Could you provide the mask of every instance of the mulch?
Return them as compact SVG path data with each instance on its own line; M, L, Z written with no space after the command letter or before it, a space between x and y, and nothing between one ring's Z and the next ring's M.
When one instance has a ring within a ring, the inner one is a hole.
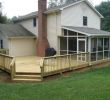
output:
M11 82L11 79L9 74L1 70L0 71L0 82Z

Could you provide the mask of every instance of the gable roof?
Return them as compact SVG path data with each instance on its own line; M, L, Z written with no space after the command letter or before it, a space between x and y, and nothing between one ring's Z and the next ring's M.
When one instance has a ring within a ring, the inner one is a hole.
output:
M7 37L9 38L16 37L35 37L35 35L27 30L23 27L21 25L15 24L0 24L0 34L2 34Z
M75 2L61 8L63 9L73 6L82 2L84 2L96 13L99 17L103 18L103 17L95 8L90 2L91 1L85 0L78 0L78 2Z
M84 35L91 36L110 36L110 32L105 31L96 29L95 28L81 27L67 26L62 26L63 29L67 29L68 30L73 31L84 34Z
M88 7L89 5L92 10L93 8L93 10L99 17L103 18L103 17L95 8L88 0L74 0L66 4L58 6L52 8L46 9L48 10L43 13L48 14L54 12L58 12L71 6L73 6L77 4L82 2L86 2L88 5ZM23 16L19 16L18 18L14 20L15 22L25 20L32 18L36 18L34 17L38 16L38 11L34 11L36 12L33 12Z
M12 20L16 22L19 21L26 20L32 18L34 18L38 16L38 11L37 11L30 13L23 16L22 16L17 17L19 18Z

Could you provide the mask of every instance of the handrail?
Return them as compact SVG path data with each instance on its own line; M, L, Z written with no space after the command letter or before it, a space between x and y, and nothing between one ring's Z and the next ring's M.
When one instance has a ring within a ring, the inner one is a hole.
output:
M4 54L0 53L0 55L11 58L15 58L14 57Z
M47 59L51 58L62 57L75 55L86 54L90 53L88 52L82 52L78 53L71 54L59 55L51 56L47 57L43 57L43 59Z
M7 49L0 49L0 53L5 54L9 54L9 50Z

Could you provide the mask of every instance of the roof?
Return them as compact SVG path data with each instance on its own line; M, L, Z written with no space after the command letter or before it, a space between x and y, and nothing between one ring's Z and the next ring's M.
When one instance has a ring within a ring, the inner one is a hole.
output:
M20 21L32 18L36 18L34 17L38 16L38 11L34 11L36 12L32 12L23 16L19 16L16 20L15 18L14 21Z
M66 4L65 4L58 6L47 9L44 13L49 14L47 13L57 12L62 10L66 8L77 4L85 1L96 13L96 14L102 18L104 17L94 8L94 6L87 0L72 0L72 1ZM34 11L36 12L33 12L23 16L19 16L18 18L14 20L15 22L18 21L24 20L32 18L36 18L34 17L38 16L38 11Z
M68 26L62 26L63 29L65 29L77 32L84 34L88 36L110 36L110 32L105 31L93 28L84 27L80 27Z
M2 34L8 37L8 38L15 37L35 37L35 35L27 30L23 27L21 25L15 24L0 24L0 34Z

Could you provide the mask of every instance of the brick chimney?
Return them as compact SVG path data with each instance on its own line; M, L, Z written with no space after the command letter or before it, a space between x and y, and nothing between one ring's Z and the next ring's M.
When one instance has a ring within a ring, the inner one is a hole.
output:
M47 5L47 0L38 0L38 31L37 46L37 56L44 57L45 55L45 49L48 48L49 48L49 43L47 39L47 19L46 14L43 13L46 11Z

